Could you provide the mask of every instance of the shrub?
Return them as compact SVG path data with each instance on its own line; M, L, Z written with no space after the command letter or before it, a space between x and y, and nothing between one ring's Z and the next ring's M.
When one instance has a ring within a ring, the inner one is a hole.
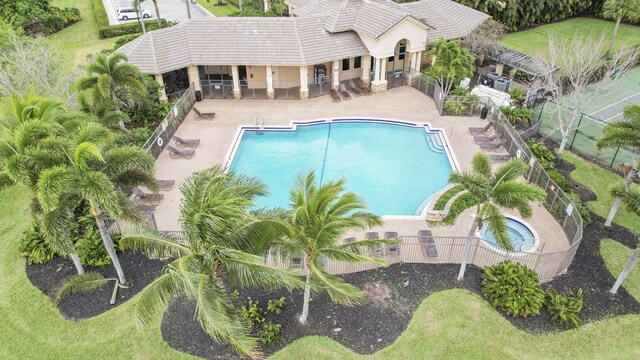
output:
M134 33L136 34L132 34L124 35L116 39L114 43L113 50L115 50L124 45L134 40L143 34L141 33Z
M508 260L486 268L482 276L482 292L492 304L494 307L503 311L509 315L516 317L525 317L539 314L545 299L545 294L541 286L537 273L523 265Z
M463 97L469 94L469 92L467 88L457 85L459 86L455 86L451 91L451 94L457 96Z
M285 304L285 297L281 297L278 299L273 299L268 301L267 307L267 311L269 311L277 315L279 315L281 312Z
M590 212L584 205L582 201L579 197L575 192L571 192L567 193L568 197L574 202L576 209L581 216L585 227L592 223L591 222Z
M525 97L525 91L519 88L512 88L508 90L508 93L511 97L511 99L515 105L520 106L524 103Z
M545 144L539 141L531 140L527 142L529 148L540 164L544 169L551 169L555 167L556 157L552 150L548 149Z
M459 214L470 207L478 204L478 201L474 198L472 194L467 192L459 196L452 204L447 215L443 219L443 223L450 225L454 225L455 221Z
M439 197L434 205L434 210L443 210L446 206L450 199L463 190L463 188L460 184L448 190Z
M75 244L76 251L80 260L83 265L102 266L111 264L111 259L103 243L99 231L93 226L86 227L83 235L79 238Z
M573 191L573 184L563 175L558 171L554 169L549 169L548 168L547 173L551 179L552 180L566 193L574 192Z
M469 110L468 106L463 103L464 102L458 100L452 99L453 100L449 100L445 101L444 106L444 113L447 114L456 115L460 115L464 114Z
M567 294L558 292L554 289L549 289L546 294L545 304L551 315L551 321L557 323L564 325L567 329L572 326L577 328L580 324L580 319L578 315L584 307L583 296L583 292L581 288L574 294L572 290Z
M242 317L247 323L250 327L254 325L263 321L263 317L264 311L260 306L258 300L254 301L250 298L248 298L248 305L242 307Z
M499 108L505 116L511 123L516 124L518 123L531 125L531 120L533 116L533 109L515 107L507 106L503 106Z
M264 324L262 328L258 333L261 340L264 345L271 345L281 340L282 339L281 330L281 324L269 322Z
M141 33L142 29L139 23L135 22L123 24L99 28L98 33L100 38L103 39L116 37L131 34ZM158 25L157 20L145 20L145 27L147 31L151 31L159 28ZM165 19L161 19L162 28L171 27L169 26L175 25L175 22L168 21Z
M50 5L50 2L46 0L14 0L10 1L0 1L0 18L9 24L15 29L20 29L24 31L24 34L32 36L49 35L59 31L68 26L80 20L80 13L78 9L74 8L60 8Z
M28 264L39 264L46 263L54 259L56 255L42 235L36 222L33 222L31 229L24 232L24 236L21 240L18 247L20 254L26 258Z

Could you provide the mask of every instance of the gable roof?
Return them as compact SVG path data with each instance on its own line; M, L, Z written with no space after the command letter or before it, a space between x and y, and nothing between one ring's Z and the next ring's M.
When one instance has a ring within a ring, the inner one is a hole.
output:
M322 16L311 16L303 18L285 17L281 18L253 17L245 17L194 19L171 27L150 32L121 47L118 51L127 55L129 62L138 66L143 73L155 74L162 73L193 65L260 65L293 66L318 63L369 54L367 49L355 32L347 32L332 34L322 28L327 19Z

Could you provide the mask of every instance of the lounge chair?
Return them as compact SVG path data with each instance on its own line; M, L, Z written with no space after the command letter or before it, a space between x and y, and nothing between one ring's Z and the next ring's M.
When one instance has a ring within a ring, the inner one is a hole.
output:
M137 187L135 187L131 190L134 196L134 201L139 204L141 204L157 206L164 197L164 195L160 194L150 193L146 193L141 190Z
M177 147L180 148L188 147L193 148L197 148L200 142L200 139L183 139L179 137L174 135L173 138Z
M136 204L136 206L138 209L140 211L144 213L153 212L155 212L156 207L155 205L143 204Z
M493 122L489 122L485 127L469 127L469 131L473 134L483 134L488 132L493 126Z
M511 159L511 155L507 154L488 154L489 159L492 161L507 161Z
M369 87L365 86L364 82L360 79L356 79L355 81L356 85L358 88L365 96L370 95L371 95L371 91Z
M480 143L479 146L483 149L496 149L506 144L506 140L504 139L494 143Z
M341 97L345 100L349 100L352 98L350 94L346 89L345 85L344 84L340 84L340 90L339 92Z
M342 99L339 94L335 89L331 89L330 91L330 95L332 99L333 102L341 102L342 100Z
M477 143L486 142L490 142L496 140L500 140L499 136L496 134L488 136L482 135L478 135L474 136L474 141Z
M435 244L431 230L420 230L418 234L420 244L422 245L423 253L430 257L438 257L438 253Z
M354 237L350 237L343 240L344 245L345 244L352 243L356 241L356 238Z
M196 116L195 115L195 120L212 120L214 119L216 114L215 112L210 113L204 112L200 112L194 105L193 109Z
M171 146L167 146L166 148L169 153L170 157L175 159L180 158L191 159L195 153L195 150L179 150Z
M400 254L400 248L398 244L394 244L392 245L387 245L386 250L388 255L394 255L396 256ZM398 233L396 232L385 232L384 234L384 238L387 239L398 239Z
M348 84L348 88L345 84L345 88L350 92L353 93L356 97L364 95L363 92L358 89L353 83L353 81L350 81L346 84ZM342 83L341 85L343 85Z
M156 178L156 182L160 188L161 189L164 191L170 191L175 183L175 180L157 180Z

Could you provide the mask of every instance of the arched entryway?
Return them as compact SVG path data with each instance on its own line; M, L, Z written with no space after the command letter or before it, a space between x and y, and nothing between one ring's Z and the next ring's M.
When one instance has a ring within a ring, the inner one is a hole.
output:
M411 54L407 51L412 47L408 39L401 39L396 44L394 50L394 55L387 58L386 73L387 86L389 89L405 85L406 70L410 68L411 64Z

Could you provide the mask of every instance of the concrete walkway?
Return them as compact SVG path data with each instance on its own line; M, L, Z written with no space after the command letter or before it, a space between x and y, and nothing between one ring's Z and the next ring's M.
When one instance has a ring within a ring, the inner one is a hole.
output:
M174 179L178 184L195 172L226 161L229 149L240 126L245 125L253 126L257 117L269 125L289 125L291 121L341 117L366 117L385 118L430 123L432 127L443 129L452 146L452 150L462 170L469 170L472 155L479 150L468 130L468 126L485 126L488 122L479 118L455 117L441 117L431 99L411 87L406 86L375 95L355 98L349 101L333 103L328 96L305 100L205 100L195 105L202 112L216 112L216 118L212 121L195 121L191 113L176 133L179 137L202 139L192 160L171 159L166 152L162 153L156 163L156 175L158 179ZM471 226L472 219L470 210L461 215L455 226L431 226L424 220L386 220L384 226L374 229L381 234L385 231L396 231L402 236L416 236L419 229L432 229L434 236L466 236ZM544 252L564 250L570 245L561 228L541 204L535 204L533 218L528 221L545 241ZM179 186L175 186L172 191L162 193L166 196L157 209L155 216L159 231L180 231L178 222L180 199ZM348 235L363 238L363 232ZM505 211L516 216L513 212Z

